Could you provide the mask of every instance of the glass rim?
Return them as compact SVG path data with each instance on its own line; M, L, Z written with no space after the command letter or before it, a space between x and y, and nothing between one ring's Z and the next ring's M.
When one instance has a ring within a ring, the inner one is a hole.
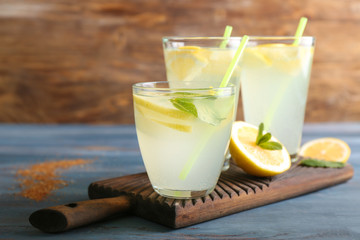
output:
M161 38L163 41L168 40L217 40L222 40L226 39L235 40L239 40L239 42L242 38L241 36L221 37L222 36L216 37L212 36L208 37L200 36L165 36ZM270 36L263 35L265 36L259 35L255 35L253 36L249 36L249 41L254 40L286 40L305 39L315 39L315 37L313 36L303 36L299 37L291 36Z
M151 82L141 82L135 83L131 86L135 89L146 91L170 92L179 91L185 92L188 91L211 91L209 90L216 91L222 91L226 90L235 91L236 87L234 84L230 83L225 87L216 87L210 86L215 82L207 81L192 81L186 82L192 84L196 83L203 84L208 83L207 85L211 87L198 87L194 86L174 87L154 87L154 85L159 84L168 84L172 82L170 81L153 81ZM181 81L175 81L178 85ZM150 85L148 86L145 85Z

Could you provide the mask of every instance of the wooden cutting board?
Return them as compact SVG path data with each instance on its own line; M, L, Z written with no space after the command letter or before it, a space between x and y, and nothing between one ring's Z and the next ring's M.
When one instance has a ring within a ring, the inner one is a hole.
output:
M214 191L209 195L202 198L187 200L172 199L159 196L152 188L146 173L142 173L95 182L91 184L88 189L90 199L106 198L120 196L128 196L131 203L130 211L136 215L172 228L179 228L235 213L298 196L341 183L350 179L353 175L353 167L347 163L346 167L340 169L328 168L317 168L298 166L294 166L285 173L269 178L260 178L247 175L239 168L234 165L227 171L222 174Z
M152 188L146 173L142 173L104 180L91 183L88 188L89 200L41 209L31 214L29 220L33 226L45 232L56 233L65 231L123 213L131 213L136 215L172 228L179 228L268 204L308 193L347 181L353 176L353 169L349 164L340 169L294 166L283 174L268 178L260 178L247 175L238 166L232 165L229 170L222 174L214 191L209 196L190 200L184 200L165 198L158 195Z

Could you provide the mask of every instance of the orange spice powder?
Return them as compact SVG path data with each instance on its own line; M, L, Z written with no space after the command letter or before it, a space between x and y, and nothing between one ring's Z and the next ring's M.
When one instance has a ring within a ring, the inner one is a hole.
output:
M68 169L74 166L82 166L91 162L91 160L79 159L65 159L67 160L54 161L50 161L34 164L28 168L24 169L19 169L16 174L18 177L18 181L22 190L20 193L21 196L34 200L39 201L43 200L50 195L52 191L62 188L68 185L67 181L60 179L59 170L63 170Z

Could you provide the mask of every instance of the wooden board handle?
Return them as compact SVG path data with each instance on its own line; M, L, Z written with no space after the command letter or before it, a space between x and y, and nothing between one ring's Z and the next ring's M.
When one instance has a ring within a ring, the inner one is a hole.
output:
M131 207L131 198L125 195L117 197L83 201L46 208L36 211L30 215L29 220L32 225L44 232L53 233L61 232L102 220L113 215L129 211Z

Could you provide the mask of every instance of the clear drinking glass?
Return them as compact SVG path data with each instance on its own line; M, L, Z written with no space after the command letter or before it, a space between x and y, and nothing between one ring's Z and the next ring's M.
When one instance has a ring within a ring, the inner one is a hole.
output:
M266 130L269 131L279 140L284 144L290 154L292 159L295 160L301 143L302 132L309 82L313 58L315 40L314 37L301 37L298 44L294 43L296 37L250 37L249 41L245 50L239 63L241 70L241 90L245 121L258 126L263 121Z
M223 88L209 88L210 82L184 82L157 82L137 83L133 87L134 112L137 135L142 157L151 183L155 191L164 197L183 198L194 198L204 196L212 192L220 175L224 160L224 156L228 147L235 108L235 85Z
M219 86L240 43L241 37L235 37L225 38L223 37L163 37L163 46L166 69L167 80L171 82L178 81L186 82L195 81L205 81L209 82L211 86L215 87ZM236 102L235 109L237 110L240 82L240 69L237 65L231 77L230 82L236 86ZM226 154L223 171L229 168L230 153ZM236 113L234 114L234 121L236 117Z

